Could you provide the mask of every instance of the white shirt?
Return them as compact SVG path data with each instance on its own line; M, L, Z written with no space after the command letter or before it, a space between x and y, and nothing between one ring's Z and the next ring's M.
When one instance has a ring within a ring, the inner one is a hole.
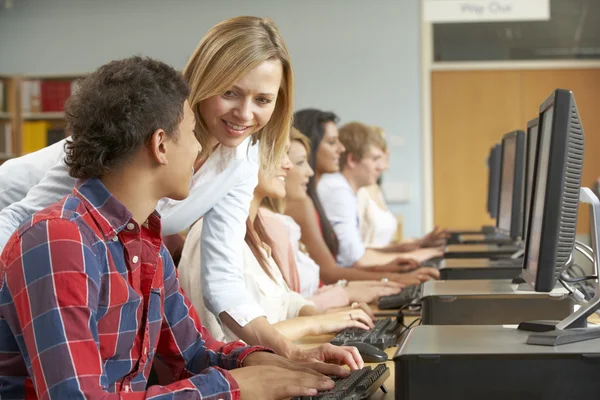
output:
M20 224L24 220L36 211L63 198L66 194L70 194L76 180L67 175L63 177L63 171L67 168L63 165L53 169L64 157L64 147L66 138L52 145L35 152L17 158L11 159L0 165L0 253L10 237ZM47 179L43 186L35 187L47 173L50 178L51 186L46 186ZM30 189L32 193L30 197L25 199Z
M371 196L368 189L365 187L358 190L359 225L361 238L366 247L371 248L378 248L388 246L392 241L396 235L398 227L398 223L394 214L387 209L382 209ZM377 192L385 205L381 191Z
M340 173L334 173L330 174L323 174L317 186L317 193L327 217L337 237L339 244L338 253L336 257L337 263L341 266L346 267L350 267L356 263L364 254L366 250L360 235L358 209L358 201L357 196L344 176Z
M299 277L300 285L300 292L304 297L311 298L319 288L320 280L320 267L309 255L300 250L301 228L294 220L294 219L286 215L276 214L282 220L286 228L290 240Z
M249 246L244 241L242 246L243 260L243 274L245 286L254 301L258 304L269 323L274 324L289 319L298 317L301 308L305 306L314 306L314 303L304 299L301 295L290 290L272 257L267 258L270 272L274 279L268 276L254 256ZM216 339L227 342L240 339L227 327L222 326L214 316L206 310L206 297L200 289L199 282L207 280L203 277L204 269L199 268L198 263L201 257L203 220L193 225L187 236L178 270L179 278L181 286L198 312L204 325Z
M219 146L192 178L190 196L181 202L163 198L156 207L162 218L163 235L178 233L186 229L195 221L204 216L202 256L203 275L207 278L202 283L204 292L210 300L206 306L217 315L225 311L242 326L257 317L264 315L244 285L241 245L245 235L245 224L254 189L258 181L258 144L251 146L249 138L235 149ZM76 180L69 176L64 160L64 140L55 145L13 160L0 166L0 204L13 203L0 211L0 252L12 234L26 218L71 193ZM28 194L22 199L23 192Z

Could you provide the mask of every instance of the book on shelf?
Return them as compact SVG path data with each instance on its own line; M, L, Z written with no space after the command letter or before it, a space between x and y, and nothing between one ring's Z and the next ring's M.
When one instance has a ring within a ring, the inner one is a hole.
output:
M23 113L63 112L65 103L73 92L77 89L78 81L75 79L46 79L44 80L32 79L22 81L21 88L21 108Z
M34 113L41 112L41 80L24 80L21 84L21 111L24 113Z
M71 94L71 80L45 80L41 82L41 112L63 112L65 103Z
M60 127L52 127L51 123L44 121L27 121L23 123L22 133L23 141L23 152L24 154L33 152L55 143L65 138L66 136L65 129Z

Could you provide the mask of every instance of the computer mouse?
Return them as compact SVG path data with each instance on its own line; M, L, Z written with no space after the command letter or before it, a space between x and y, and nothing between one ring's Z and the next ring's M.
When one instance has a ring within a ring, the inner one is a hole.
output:
M388 356L385 352L370 344L362 342L348 342L343 344L346 346L352 346L357 348L363 359L363 361L369 363L384 362L388 360Z

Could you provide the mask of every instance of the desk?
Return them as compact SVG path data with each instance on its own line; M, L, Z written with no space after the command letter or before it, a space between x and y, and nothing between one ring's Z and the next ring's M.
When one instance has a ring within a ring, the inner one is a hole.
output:
M388 393L386 394L379 390L370 398L376 400L393 400L395 397L395 368L393 359L398 347L391 347L386 350L388 357L386 364L390 371L390 376L385 383ZM327 343L332 339L334 335L320 335L318 336L307 336L296 341L295 343L302 348L312 348ZM587 319L591 323L600 324L600 316L597 314L593 314ZM407 325L411 323L418 317L410 316L406 316L404 319L404 324ZM365 365L370 365L374 368L378 363L371 364L366 362ZM376 306L372 306L374 313L379 311Z

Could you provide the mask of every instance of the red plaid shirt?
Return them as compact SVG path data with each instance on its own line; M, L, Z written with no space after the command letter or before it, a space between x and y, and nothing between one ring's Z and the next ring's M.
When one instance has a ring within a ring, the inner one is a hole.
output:
M79 182L70 196L36 214L13 234L0 259L0 398L51 399L239 399L239 387L227 370L240 367L247 354L264 348L244 346L241 342L226 344L216 341L202 325L190 302L181 289L171 257L162 244L160 216L155 211L141 227L134 221L130 212L110 194L99 179ZM171 369L176 382L167 386L145 386L155 355Z

